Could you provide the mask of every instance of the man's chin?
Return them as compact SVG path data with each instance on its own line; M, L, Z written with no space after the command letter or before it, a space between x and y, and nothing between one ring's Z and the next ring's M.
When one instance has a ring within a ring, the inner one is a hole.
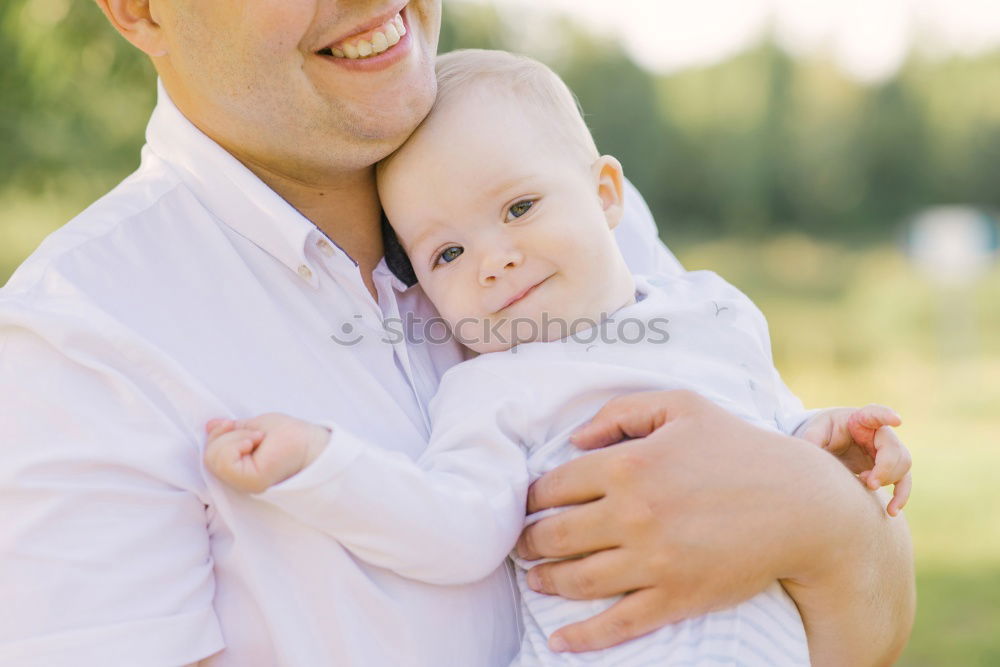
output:
M409 109L407 114L403 114L389 122L385 122L377 125L373 123L365 140L376 146L379 153L379 160L386 157L398 149L407 141L430 111L433 99L428 102L417 102Z

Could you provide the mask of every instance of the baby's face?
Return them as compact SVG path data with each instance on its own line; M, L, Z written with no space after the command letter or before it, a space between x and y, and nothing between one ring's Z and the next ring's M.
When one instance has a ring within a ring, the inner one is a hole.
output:
M420 284L460 341L477 352L499 351L521 342L558 339L587 327L630 301L634 287L611 231L621 216L621 170L614 158L602 158L593 164L583 164L576 151L562 150L555 139L504 95L472 95L435 114L379 174L379 193L387 215L411 261Z

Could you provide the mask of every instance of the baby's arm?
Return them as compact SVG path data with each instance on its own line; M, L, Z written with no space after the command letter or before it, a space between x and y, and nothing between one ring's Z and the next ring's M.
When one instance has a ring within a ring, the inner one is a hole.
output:
M883 406L871 405L861 409L841 408L805 412L801 402L784 383L773 363L768 326L762 312L744 295L719 279L731 298L743 301L752 317L762 352L770 360L778 406L775 416L778 427L782 432L808 440L834 454L872 490L891 484L895 485L893 497L886 509L891 516L896 516L906 503L911 491L912 479L909 473L912 457L890 428L902 423L895 412Z
M365 442L334 424L328 430L287 416L271 415L236 424L242 428L221 433L206 447L206 465L222 480L250 491L332 537L364 561L414 579L437 584L456 584L479 580L494 571L514 545L523 525L527 484L526 463L511 424L517 412L505 407L504 394L495 377L463 372L461 387L445 382L432 405L434 432L427 450L416 461L402 453ZM326 441L317 456L310 458L308 440L325 436ZM254 461L240 463L249 455Z
M893 497L887 507L887 512L895 517L908 501L912 485L910 452L894 435L891 427L901 425L901 419L892 409L879 405L869 405L862 408L831 408L815 413L797 429L794 435L813 443L835 455L872 490L892 484L894 488Z
M298 473L317 459L330 439L332 429L276 413L271 413L245 420L213 419L206 424L207 440L204 457L206 468L228 485L246 493L260 493Z

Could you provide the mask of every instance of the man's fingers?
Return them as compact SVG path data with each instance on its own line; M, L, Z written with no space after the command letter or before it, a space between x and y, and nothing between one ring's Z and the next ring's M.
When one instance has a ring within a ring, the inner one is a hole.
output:
M573 444L582 449L594 449L617 443L623 440L645 437L662 426L673 417L688 409L693 401L704 400L692 392L683 390L672 391L639 392L617 397L607 402L588 423L579 428L571 437Z
M613 548L591 554L583 558L544 563L529 570L527 577L529 587L538 592L576 600L600 599L645 587L653 583L641 574L639 569L630 566L631 564L621 548Z
M550 517L544 518L526 527L519 538L516 547L519 556L528 560L535 560L541 558L564 558L597 551L617 546L620 541L615 529L620 525L609 514L607 501L599 500L578 507L574 507Z
M893 496L887 507L887 513L891 516L895 517L903 508L907 502L912 489L912 474L908 473L900 481L895 484Z
M643 589L627 595L616 603L609 609L590 619L561 628L550 637L549 646L554 651L584 652L608 648L651 632L676 619L663 616L668 605L654 589Z
M605 464L613 450L595 452L572 460L546 473L529 487L527 498L527 513L531 514L548 508L579 504L598 499L604 496L607 485L607 475Z

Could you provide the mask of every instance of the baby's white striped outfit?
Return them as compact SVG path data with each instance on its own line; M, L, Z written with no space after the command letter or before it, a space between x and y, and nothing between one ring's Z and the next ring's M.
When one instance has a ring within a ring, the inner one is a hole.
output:
M747 297L711 272L692 272L679 276L637 277L637 303L622 310L603 326L603 338L590 343L587 335L554 343L525 344L506 354L479 358L482 368L522 388L520 408L534 428L521 433L531 480L584 453L568 442L568 435L611 397L635 391L688 388L710 398L737 415L763 427L791 433L805 417L801 404L786 388L773 366L765 318ZM618 598L593 601L577 601L535 593L525 583L525 568L535 564L514 557L525 633L515 665L809 665L805 632L796 606L776 581L755 597L735 607L675 623L649 635L606 650L580 654L556 654L548 649L548 637L560 627L589 618L609 608ZM446 381L439 391L462 391Z

